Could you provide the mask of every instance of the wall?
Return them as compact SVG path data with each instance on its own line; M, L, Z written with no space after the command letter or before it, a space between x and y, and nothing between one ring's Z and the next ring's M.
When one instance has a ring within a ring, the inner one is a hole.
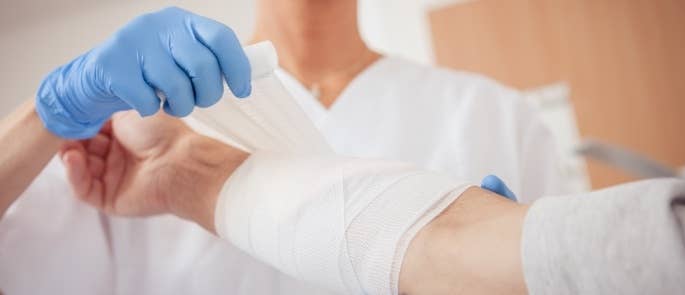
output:
M431 25L437 62L444 65L483 73L520 88L530 88L563 81L569 85L581 136L594 138L626 147L674 168L685 163L685 125L681 122L685 109L685 85L682 81L685 71L685 2L678 0L625 1L621 0L507 0L481 0L434 10L430 14ZM593 185L597 188L632 180L629 174L598 162L588 162Z
M359 4L360 8L360 28L364 37L371 47L379 51L424 63L432 63L433 57L429 30L427 22L425 5L423 1L415 0L361 0Z

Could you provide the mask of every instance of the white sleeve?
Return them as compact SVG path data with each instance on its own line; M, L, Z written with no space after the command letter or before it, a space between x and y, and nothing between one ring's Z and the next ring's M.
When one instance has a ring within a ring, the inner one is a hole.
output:
M623 185L587 194L540 199L529 209L524 224L522 239L522 260L526 284L530 294L683 294L685 290L685 181L672 179L645 181Z
M520 194L523 203L531 203L542 196L559 195L567 192L564 186L561 168L561 159L556 140L548 128L541 119L539 114L534 108L527 104L522 102L519 106L521 109L521 120L523 123L519 161L521 169L521 190Z
M470 185L462 182L456 182L440 174L419 170L405 163L366 160L333 156L297 156L263 152L257 152L249 157L228 180L219 198L215 218L217 233L251 255L296 278L347 294L397 294L399 271L406 248L416 233L449 205Z

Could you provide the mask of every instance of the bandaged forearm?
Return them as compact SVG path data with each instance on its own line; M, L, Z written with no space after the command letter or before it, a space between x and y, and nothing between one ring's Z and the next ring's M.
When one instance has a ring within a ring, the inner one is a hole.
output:
M406 248L418 231L460 195L468 186L436 173L424 171L403 163L355 159L337 156L307 116L285 89L274 72L277 62L275 50L266 42L246 48L253 75L253 94L247 99L225 98L210 108L195 110L193 117L198 125L210 129L225 142L253 153L231 176L220 194L215 213L215 226L218 234L257 258L294 277L346 294L396 294L399 271Z
M226 184L220 195L216 210L215 221L217 233L243 250L293 277L348 294L397 294L399 272L405 250L415 234L457 198L469 185L440 174L421 170L403 163L330 156L298 156L279 153L257 152L235 171Z

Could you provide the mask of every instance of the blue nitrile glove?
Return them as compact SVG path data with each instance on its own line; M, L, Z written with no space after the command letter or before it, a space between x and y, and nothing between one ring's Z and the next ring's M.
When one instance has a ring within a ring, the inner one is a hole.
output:
M190 114L195 106L208 107L217 102L223 94L223 77L236 97L247 97L251 91L249 62L238 40L232 30L219 22L174 7L143 15L130 22L102 44L52 72L43 80L38 90L36 101L36 109L46 128L60 137L71 139L82 139L94 136L114 112L135 108L143 117L154 114L160 109L160 100L156 94L157 89L167 98L163 107L168 114L181 117Z
M500 178L494 175L489 175L482 179L481 188L491 191L507 198L513 201L517 201L517 199L513 192L512 192Z

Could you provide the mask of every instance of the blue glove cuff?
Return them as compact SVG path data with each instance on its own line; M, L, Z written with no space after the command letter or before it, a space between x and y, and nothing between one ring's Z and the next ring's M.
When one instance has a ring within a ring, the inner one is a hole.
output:
M500 178L495 175L488 175L483 179L481 184L481 188L486 189L490 191L500 195L517 203L517 198L515 195Z
M107 119L100 120L93 122L79 122L73 119L73 115L69 112L68 108L61 103L56 94L43 83L39 89L36 98L36 111L46 129L52 133L62 138L75 140L91 138L97 134Z

